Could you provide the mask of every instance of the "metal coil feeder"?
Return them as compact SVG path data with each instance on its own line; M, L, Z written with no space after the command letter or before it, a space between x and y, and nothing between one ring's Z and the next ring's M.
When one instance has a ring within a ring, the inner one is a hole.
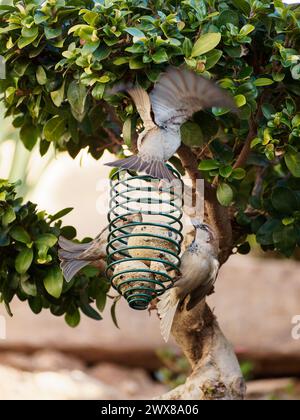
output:
M110 186L110 209L108 214L109 228L107 251L108 256L106 273L112 285L127 301L130 307L140 310L146 309L152 299L160 295L173 284L174 277L179 273L181 245L183 240L182 231L183 204L182 193L183 185L178 172L173 168L168 166L177 179L176 186L160 186L158 180L146 175L138 175L122 169L115 172L111 177Z

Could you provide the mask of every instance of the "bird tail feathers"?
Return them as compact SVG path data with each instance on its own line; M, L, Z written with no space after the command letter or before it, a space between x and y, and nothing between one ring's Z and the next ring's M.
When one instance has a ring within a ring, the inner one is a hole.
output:
M61 262L60 266L63 273L64 277L67 282L70 282L72 279L79 271L90 263L90 261L80 259L81 254L91 245L88 243L80 244L72 242L61 236L59 239L59 244L60 248L58 251L58 255Z
M108 166L115 167L120 167L124 169L132 170L138 172L144 172L149 175L155 178L160 179L164 179L171 182L176 178L171 171L167 167L163 161L153 160L144 160L140 155L135 155L130 157L105 164Z
M174 296L174 289L169 289L160 297L157 306L159 316L161 320L160 323L160 328L162 336L166 342L168 341L170 334L175 314L179 303L179 299Z

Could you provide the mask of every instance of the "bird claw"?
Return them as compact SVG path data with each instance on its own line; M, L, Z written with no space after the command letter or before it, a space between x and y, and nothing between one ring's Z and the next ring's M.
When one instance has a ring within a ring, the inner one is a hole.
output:
M149 315L150 316L151 316L151 312L154 310L157 310L157 305L158 299L154 299L149 303L148 310L147 308Z

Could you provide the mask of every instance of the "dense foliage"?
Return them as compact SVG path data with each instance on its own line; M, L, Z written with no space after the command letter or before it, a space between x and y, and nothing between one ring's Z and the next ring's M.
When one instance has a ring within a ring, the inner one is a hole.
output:
M215 79L235 97L239 115L230 114L226 109L216 108L209 112L201 112L182 127L182 140L198 155L200 168L207 180L217 185L217 196L222 205L231 206L235 212L234 224L238 226L239 236L236 242L241 252L248 252L247 234L253 234L264 250L276 249L289 257L300 242L300 53L300 6L285 6L281 0L182 0L49 0L43 1L26 0L10 6L0 6L0 52L7 60L7 77L0 85L8 115L13 115L15 127L20 127L20 137L29 150L39 141L42 155L46 153L51 143L59 150L67 150L73 158L83 148L87 147L94 158L99 159L105 149L122 155L123 149L119 141L122 130L125 144L130 147L138 116L129 98L122 94L112 96L110 89L117 82L127 80L136 81L146 89L150 89L166 66L183 64L206 77ZM10 229L17 227L15 222L4 223L2 217L1 238L7 234L12 242L1 241L1 253L6 252L10 262L21 252L32 253L32 240L21 244L10 235ZM36 273L54 262L47 259L47 253L40 258L35 246L36 258L21 275L34 283L41 284ZM80 283L78 279L65 296L77 302L76 289ZM239 160L242 148L247 141L251 147L247 160ZM2 270L2 282L8 281L10 274ZM60 228L47 226L46 232ZM37 222L43 224L42 218L35 215Z
M100 314L90 306L91 302L96 301L98 310L103 311L105 304L108 285L105 279L99 279L98 270L90 267L85 269L73 280L68 285L63 279L57 256L57 241L60 233L71 240L76 234L76 230L70 226L62 226L61 218L73 209L66 209L53 216L37 211L37 206L30 202L22 205L22 199L16 197L14 185L0 179L0 218L1 222L0 237L0 289L1 299L4 303L9 314L11 313L9 304L15 295L22 301L27 300L32 311L37 314L44 308L49 309L53 315L59 316L64 315L67 322L70 326L76 326L80 320L79 308L84 314L97 320L101 319Z

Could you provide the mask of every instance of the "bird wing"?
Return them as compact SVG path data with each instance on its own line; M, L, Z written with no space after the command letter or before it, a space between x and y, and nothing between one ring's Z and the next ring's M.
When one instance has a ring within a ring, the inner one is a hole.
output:
M189 70L182 68L169 67L165 73L160 78L154 87L150 95L152 107L156 124L160 126L167 126L171 124L181 125L191 117L196 112L206 108L217 107L223 107L235 109L235 105L233 99L228 95L226 91L217 86L216 84Z
M152 118L151 113L151 104L149 96L147 92L143 89L139 87L135 87L133 88L127 89L128 94L130 95L134 102L136 106L138 112L143 122L145 130L150 130L156 126Z
M218 260L214 258L211 263L211 271L209 276L208 276L206 281L199 287L191 293L189 302L188 302L187 306L187 310L191 310L191 309L208 295L212 293L214 289L214 285L216 281L218 274L219 268L219 264Z

